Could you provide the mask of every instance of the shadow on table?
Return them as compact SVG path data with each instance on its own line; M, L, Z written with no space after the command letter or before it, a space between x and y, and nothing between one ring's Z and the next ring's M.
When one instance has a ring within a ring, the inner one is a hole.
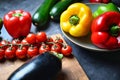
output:
M108 61L116 63L120 62L120 51L114 52L98 52L88 51L90 54L89 55L94 58L97 59L105 61Z

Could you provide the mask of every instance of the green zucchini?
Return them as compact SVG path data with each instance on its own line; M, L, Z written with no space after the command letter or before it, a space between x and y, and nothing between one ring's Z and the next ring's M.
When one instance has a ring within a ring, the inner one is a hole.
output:
M59 0L44 0L44 1L38 8L32 16L32 21L35 26L40 28L41 27L45 26L49 20L50 18L50 17L49 13L51 9L53 6L54 4L55 6L55 3Z
M66 10L69 5L77 1L78 0L62 0L60 1L54 5L50 11L50 13L49 13L51 17L51 19L56 20L54 21L59 21L61 13L65 10Z

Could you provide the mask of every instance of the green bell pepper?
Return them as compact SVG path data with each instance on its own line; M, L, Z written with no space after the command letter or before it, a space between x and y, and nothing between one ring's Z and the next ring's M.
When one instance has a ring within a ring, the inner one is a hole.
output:
M105 12L109 11L113 11L120 12L118 8L115 4L111 3L107 3L109 4L102 5L101 4L93 14L94 18L104 13Z

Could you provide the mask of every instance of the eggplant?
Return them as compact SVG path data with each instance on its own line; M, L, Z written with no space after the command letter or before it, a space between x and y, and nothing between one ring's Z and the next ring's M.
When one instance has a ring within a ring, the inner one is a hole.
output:
M49 52L45 52L44 54L40 55L39 55L28 61L21 66L16 70L9 76L8 80L52 80L56 77L58 73L61 69L62 68L62 64L61 59L60 59L56 56Z

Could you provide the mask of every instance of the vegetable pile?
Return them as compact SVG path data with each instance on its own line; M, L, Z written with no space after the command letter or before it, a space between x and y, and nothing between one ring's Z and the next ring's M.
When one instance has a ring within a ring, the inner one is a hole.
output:
M70 34L71 36L76 37L86 37L86 35L90 35L91 36L91 40L92 44L93 44L99 48L109 49L113 49L120 48L120 17L120 12L118 8L115 4L111 3L105 4L101 4L93 13L92 10L91 11L90 7L83 3L73 3L61 14L60 19L60 26L62 29L64 31ZM89 34L90 33L92 34Z
M99 6L97 10L94 12L92 12L91 8L85 4L77 2L79 0L59 0L61 1L55 0L44 0L43 4L39 6L39 7L31 17L30 13L23 10L15 10L11 11L6 14L5 13L4 19L0 18L0 29L2 28L3 24L8 33L13 37L13 41L1 40L0 43L0 61L2 61L6 59L11 60L13 60L17 58L21 60L25 59L32 58L31 61L28 62L24 64L13 73L12 73L8 79L9 80L17 80L15 79L21 80L19 79L26 80L26 79L33 80L36 76L36 79L40 79L44 80L53 79L56 74L61 70L62 65L61 60L63 56L70 56L72 53L72 48L71 46L66 44L61 38L56 36L56 38L54 39L46 34L46 33L42 31L40 33L40 31L36 33L30 33L31 25L32 22L37 28L41 28L47 25L50 20L50 18L55 21L60 21L60 26L63 31L68 32L71 36L78 37L85 37L90 33L92 43L99 48L112 49L120 48L120 12L117 6L112 3L108 3L112 0L91 0L89 1L94 2L96 1L107 4Z
M29 33L25 38L21 39L14 39L10 42L5 40L2 40L0 43L0 60L1 60L5 58L10 60L13 59L17 58L20 59L30 58L35 56L39 54L42 54L49 51L51 52L58 53L65 56L70 56L72 52L72 47L64 43L64 42L61 38L56 36L56 37L54 40L52 37L48 37L46 33L44 32L37 32L39 33L34 34L36 33Z
M99 16L93 20L92 27L91 26L92 30L91 40L93 43L93 44L100 48L104 48L111 49L120 48L120 44L119 40L120 42L119 36L120 38L120 22L119 17L120 19L120 13L116 12L114 12L110 11L112 12L107 12Z
M112 3L107 3L109 4L99 6L97 10L93 13L90 7L83 3L74 3L78 0L72 1L74 0L60 0L62 1L45 0L43 3L36 11L32 17L30 13L23 10L15 10L11 11L6 14L5 15L3 21L0 17L0 30L2 27L4 22L4 26L9 34L14 38L11 42L4 40L3 39L0 43L0 61L4 58L8 59L12 59L16 57L20 59L22 59L28 57L32 57L38 54L41 54L47 51L52 51L63 54L63 55L68 56L71 54L72 50L71 46L67 45L64 44L62 39L58 38L57 37L54 41L51 37L47 37L46 32L30 33L31 25L32 22L37 28L41 28L41 27L46 25L49 21L50 17L55 20L58 21L60 20L60 26L63 30L64 31L75 37L84 37L90 33L91 33L91 40L93 44L99 48L103 48L110 49L120 48L120 42L119 38L120 32L119 26L120 28L120 12L117 6ZM66 6L65 7L65 8L62 7Z
M31 15L30 13L21 9L19 10L12 10L5 14L3 18L4 19L0 18L0 29L1 29L3 25L3 23L6 30L13 39L11 42L6 40L1 40L0 45L0 60L6 59L10 59L19 58L19 59L30 58L39 54L41 54L45 52L50 51L63 54L64 56L68 56L71 55L72 50L71 46L65 44L63 40L58 37L57 36L55 40L52 39L52 37L47 37L46 33L45 32L31 33L30 32L32 24L32 23L38 28L40 28L48 24L50 18L57 20L59 19L62 12L71 4L77 1L78 0L59 0L61 1L55 0L57 1L49 0L44 0L42 5L39 6L37 10L36 10L32 16ZM56 12L52 12L54 11L55 8L56 10ZM60 6L64 4L64 6L62 7Z
M91 30L92 34L91 35L91 40L93 44L99 48L111 49L115 49L120 48L120 37L119 39L120 35L120 18L119 20L120 16L120 12L117 6L112 3L109 3L107 4L103 6L104 5L99 6L97 10L93 13L94 17L94 20L92 21Z
M32 80L35 76L37 80L38 79L47 80L53 78L61 69L61 61L60 59L64 56L70 56L72 52L72 47L69 45L65 44L63 40L59 37L55 36L57 37L54 40L53 38L48 36L45 32L30 33L31 25L32 22L37 28L41 28L47 25L50 20L50 18L56 21L60 21L60 26L63 31L68 32L71 36L78 37L84 37L90 33L92 43L99 48L112 49L120 48L120 12L117 6L112 3L108 3L112 0L89 0L92 2L96 2L96 1L107 4L99 6L97 10L93 13L90 7L83 3L78 3L80 2L74 3L79 0L59 0L61 1L55 0L44 0L43 4L39 6L39 7L31 17L30 13L23 10L15 10L11 11L6 14L5 13L4 19L0 18L0 30L2 27L4 22L4 26L7 31L13 38L12 42L5 40L1 40L0 43L0 61L2 61L5 59L12 60L17 58L21 60L24 59L31 58L31 61L23 65L14 72L8 79L9 80L14 80L18 79L18 80L22 79L26 80L27 79ZM37 56L34 58L31 57ZM46 76L47 73L47 78Z

